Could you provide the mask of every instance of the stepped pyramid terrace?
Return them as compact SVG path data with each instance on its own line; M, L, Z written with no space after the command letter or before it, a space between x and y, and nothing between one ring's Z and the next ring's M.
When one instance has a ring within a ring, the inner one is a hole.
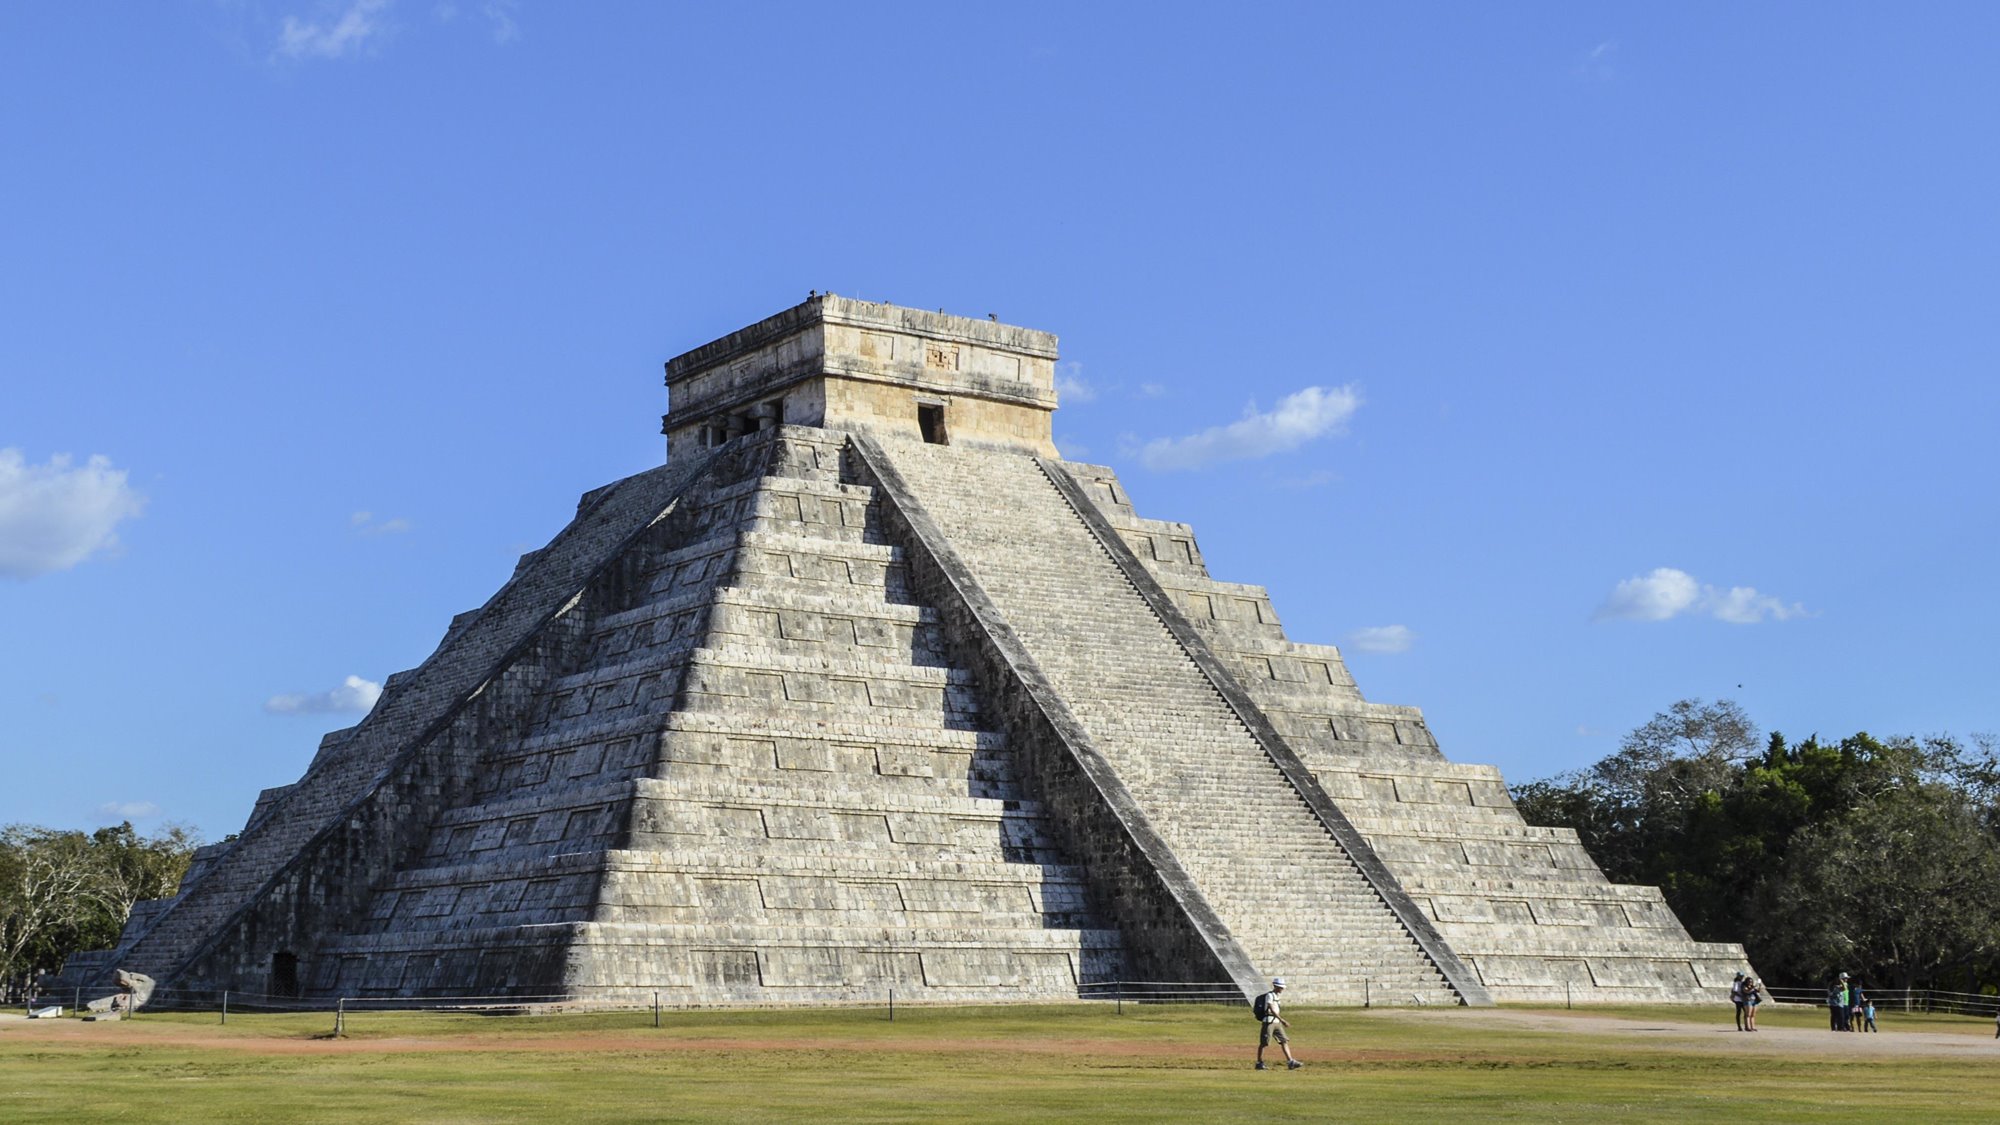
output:
M1610 884L1568 830L1526 826L1495 769L1443 758L1418 709L1364 700L1335 647L1289 639L1264 588L1210 576L1190 526L1140 515L1111 468L1059 460L1050 438L1057 339L1041 331L823 295L669 361L665 464L583 494L573 521L482 606L456 616L422 665L393 676L363 722L326 736L302 778L262 792L238 836L202 850L175 897L136 908L116 950L73 957L63 983L87 988L126 968L172 989L213 988L311 998L481 995L701 1004L914 1001L1053 1001L1108 981L1217 982L1251 995L1282 974L1296 1002L1688 1001L1719 998L1745 960L1740 946L1693 942L1655 888Z

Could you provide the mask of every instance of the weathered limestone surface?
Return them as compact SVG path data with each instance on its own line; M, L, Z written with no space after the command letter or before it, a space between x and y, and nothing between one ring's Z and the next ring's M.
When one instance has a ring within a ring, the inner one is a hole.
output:
M783 423L920 438L920 407L939 411L952 443L1028 449L1053 456L1050 421L1055 405L1056 338L1051 334L1003 324L827 295L814 299L682 355L666 365L672 410L663 420L671 461L694 455L741 434Z
M365 721L327 736L301 779L262 791L237 839L201 850L175 898L136 907L118 949L73 957L64 985L99 986L119 967L159 979L165 999L191 987L311 997L480 996L690 1004L937 1000L1053 999L1111 980L1225 982L1248 994L1281 973L1301 1001L1487 1003L1495 999L1686 1000L1712 996L1743 961L1740 946L1693 943L1653 888L1610 885L1569 832L1524 825L1494 769L1447 762L1417 709L1365 701L1335 648L1287 639L1266 590L1210 577L1190 527L1139 517L1109 468L1049 461L1055 338L1043 332L825 296L679 357L668 365L670 463L584 495L575 520L481 608L456 617L422 666L393 676Z
M422 855L377 891L370 924L327 945L315 988L366 995L467 987L508 995L541 991L608 999L656 991L673 1003L879 1000L893 986L906 1000L1075 996L1079 983L1116 975L1122 955L1117 934L1096 925L1083 879L1048 835L1039 804L1021 792L1005 735L985 727L967 674L948 665L934 612L910 601L902 552L881 540L873 494L839 480L839 436L802 437L787 428L750 440L772 463L690 498L688 531L638 562L631 605L598 618L583 644L590 655L543 693L521 738L492 752L471 800L439 816Z
M406 754L429 784L398 784L397 761L363 757L377 717L398 712L443 657L388 685L382 706L350 736L334 739L299 784L265 793L242 841L303 829L284 820L301 796L372 769L345 805L347 822L302 847L288 871L220 929L172 950L159 923L126 942L125 956L171 965L176 985L324 996L462 995L557 996L610 1001L660 994L668 1003L817 1002L882 998L978 1000L1075 997L1081 984L1125 976L1120 935L1099 922L1085 872L1069 861L1040 803L1022 784L1008 736L985 721L970 675L951 664L936 612L912 600L903 550L884 539L873 491L840 479L842 435L788 428L753 434L675 474L675 489L631 510L627 533L605 554L515 665L488 671L519 686L465 729L431 737L448 748ZM162 918L258 877L241 842L208 863ZM490 609L455 624L440 652L475 643L486 622L514 618ZM561 541L528 561L523 577L559 563ZM366 810L393 805L398 825L381 824Z
M138 921L121 942L119 963L164 981L184 983L210 976L232 980L250 967L232 963L231 949L304 942L329 923L365 906L372 876L424 831L425 822L413 814L464 782L477 761L466 737L506 712L506 701L544 678L580 595L632 539L645 533L671 506L680 489L704 466L659 468L585 496L576 520L545 548L527 558L512 580L470 619L456 624L434 655L417 669L390 679L381 702L361 724L337 740L329 737L303 779L266 796L238 838L191 871L178 897ZM197 963L219 950L224 964Z
M1187 653L1142 601L1033 458L1017 453L990 453L908 443L888 447L891 457L1029 649L1254 963L1285 968L1303 1001L1361 1002L1365 981L1386 994L1453 1003L1459 998L1345 852L1285 783L1272 761Z
M1655 888L1610 884L1569 830L1526 826L1496 768L1447 762L1416 709L1363 701L1336 648L1288 641L1265 589L1210 579L1188 525L1139 518L1112 470L1100 465L1066 464L1067 471L1218 650L1234 653L1238 677L1400 882L1497 999L1526 1001L1571 998L1599 1001L1693 999L1727 988L1733 972L1747 965L1740 945L1693 942Z

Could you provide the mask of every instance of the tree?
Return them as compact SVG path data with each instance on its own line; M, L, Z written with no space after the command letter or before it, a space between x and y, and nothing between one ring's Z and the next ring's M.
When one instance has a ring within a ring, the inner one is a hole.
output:
M200 841L190 830L182 826L169 824L151 838L139 836L128 822L92 833L93 850L102 881L93 899L103 907L103 918L96 920L101 928L93 934L100 948L114 944L135 902L169 897L175 893Z
M1691 934L1701 940L1742 941L1761 970L1781 980L1811 980L1841 968L1905 983L1951 978L1976 983L2000 980L2000 904L2000 843L2000 748L1990 736L1976 736L1968 746L1946 737L1879 739L1863 731L1831 743L1813 736L1795 744L1774 732L1758 751L1756 728L1734 702L1683 700L1631 732L1616 753L1588 768L1519 787L1516 802L1529 822L1571 827L1613 881L1658 885Z
M114 946L135 901L173 895L199 841L188 829L170 825L154 837L143 837L126 823L89 834L16 824L0 830L0 991L12 991L28 984L41 973L55 969L73 952Z
M1972 986L2000 946L2000 859L1985 810L1965 792L1946 783L1929 781L1881 792L1841 818L1808 826L1796 836L1783 866L1762 885L1752 938L1768 957L1813 977L1851 966L1870 980L1884 978L1902 989L1948 977Z
M1724 699L1708 705L1697 699L1683 699L1624 736L1618 751L1589 769L1595 784L1631 804L1686 802L1725 786L1736 769L1757 750L1757 728L1737 703Z
M6 885L0 889L0 970L9 981L50 968L72 945L80 921L94 905L90 901L98 882L89 851L89 840L81 833L15 825L0 832L0 846L7 850Z
M1627 735L1616 753L1585 769L1516 790L1516 804L1531 823L1571 827L1608 877L1613 881L1657 885L1692 933L1704 941L1735 933L1733 904L1750 890L1728 800L1757 745L1757 727L1734 701L1680 700Z

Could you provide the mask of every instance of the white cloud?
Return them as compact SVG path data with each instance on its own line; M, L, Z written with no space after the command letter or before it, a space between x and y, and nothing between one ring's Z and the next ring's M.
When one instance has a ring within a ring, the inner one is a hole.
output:
M1405 625L1393 624L1389 625L1360 628L1348 634L1348 647L1356 651L1375 653L1400 653L1408 651L1414 644L1417 634Z
M1163 384L1152 382L1147 382L1139 385L1137 396L1143 398L1151 399L1163 397L1167 393L1167 389Z
M1733 624L1752 624L1767 620L1783 621L1810 615L1803 605L1759 593L1755 588L1738 586L1725 589L1700 583L1693 575L1675 568L1659 567L1646 574L1620 581L1592 617L1596 620L1664 621L1684 614L1702 615Z
M1256 458L1290 450L1327 434L1338 433L1362 402L1358 393L1351 385L1337 388L1309 387L1285 397L1270 412L1258 412L1252 402L1237 421L1178 438L1160 438L1146 442L1137 452L1142 463L1151 470L1164 471L1198 468L1217 461Z
M372 709L382 692L380 684L349 674L341 685L326 692L278 695L267 700L264 707L267 712L279 714L318 714L352 712L365 713Z
M1692 576L1679 569L1660 567L1647 574L1620 581L1595 614L1596 619L1621 619L1655 621L1670 619L1692 607L1700 599L1700 586Z
M291 16L284 17L275 53L283 57L297 59L309 58L336 59L360 52L373 40L379 38L387 26L381 18L389 6L391 0L349 0L344 7L321 5L325 19L304 20Z
M1090 455L1090 447L1067 439L1060 439L1056 441L1060 458L1069 461L1077 461Z
M373 513L365 510L353 513L349 520L350 527L358 534L368 536L403 533L409 531L413 525L407 518L394 518L376 522Z
M45 465L29 465L18 448L0 449L0 575L23 580L76 566L94 553L117 546L116 527L121 521L139 515L146 500L128 485L126 471L116 469L102 456L92 456L83 466L73 467L69 455L54 455Z
M113 801L99 805L96 810L99 816L107 819L124 820L137 820L155 817L160 814L160 808L156 803L148 801Z
M1782 621L1810 615L1804 606L1795 602L1788 605L1778 598L1761 594L1753 587L1732 587L1725 591L1709 588L1706 592L1705 607L1710 614L1722 621L1739 624L1751 624L1767 619Z
M1055 366L1055 387L1060 400L1067 406L1091 402L1099 396L1097 390L1082 378L1082 363L1075 361L1064 361Z
M482 8L483 13L487 18L491 31L493 42L497 44L506 44L519 37L519 28L513 14L518 6L515 0L490 0Z

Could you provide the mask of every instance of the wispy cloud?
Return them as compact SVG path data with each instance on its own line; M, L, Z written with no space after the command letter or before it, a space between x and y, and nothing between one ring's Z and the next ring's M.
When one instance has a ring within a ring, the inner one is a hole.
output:
M1592 616L1594 620L1664 621L1682 615L1705 616L1733 624L1753 624L1768 620L1783 621L1811 615L1801 603L1788 603L1747 586L1718 587L1699 582L1693 575L1675 568L1659 567L1650 572L1620 581Z
M520 5L513 0L489 0L482 7L482 12L488 22L493 42L502 45L512 42L520 36L519 26L514 15Z
M276 695L267 700L263 707L268 713L281 714L365 713L372 709L382 692L381 684L349 674L340 685L325 692Z
M319 4L316 17L308 19L288 15L283 19L274 53L288 59L339 59L360 53L382 37L388 26L385 17L391 0L348 0L343 4Z
M1077 361L1062 361L1055 365L1055 386L1059 399L1065 406L1091 402L1098 397L1098 390L1082 377L1083 365Z
M1055 365L1055 386L1062 404L1066 406L1090 403L1112 396L1135 400L1159 399L1170 395L1170 388L1159 382L1143 382L1135 385L1119 380L1108 381L1095 377L1086 379L1082 361L1061 361Z
M1066 439L1056 439L1059 455L1063 460L1076 461L1088 456L1091 451L1089 446Z
M1598 81L1605 81L1617 76L1616 61L1619 44L1614 40L1603 40L1581 53L1575 65L1575 73L1582 78Z
M394 518L378 521L372 512L363 510L353 513L349 520L350 528L357 534L365 536L374 536L403 533L411 530L413 524L405 518Z
M1359 393L1351 385L1335 388L1311 386L1282 398L1274 409L1261 413L1252 402L1239 420L1182 437L1152 439L1136 450L1145 467L1158 471L1195 469L1220 461L1257 458L1287 451L1329 434L1338 433L1361 404Z
M95 811L100 817L117 820L141 820L157 817L162 810L156 803L149 801L113 801L99 805Z
M23 580L74 567L93 554L117 546L116 525L141 513L146 499L129 486L126 471L115 469L107 458L95 455L76 467L68 455L53 455L45 465L29 465L19 449L0 449L0 576Z
M1348 647L1355 651L1374 653L1400 653L1409 651L1417 638L1417 634L1407 626L1400 624L1359 628L1348 634Z
M1737 624L1752 624L1767 620L1783 621L1812 615L1801 603L1786 603L1777 597L1762 594L1754 588L1738 586L1725 589L1705 588L1702 606L1705 611L1719 620Z

